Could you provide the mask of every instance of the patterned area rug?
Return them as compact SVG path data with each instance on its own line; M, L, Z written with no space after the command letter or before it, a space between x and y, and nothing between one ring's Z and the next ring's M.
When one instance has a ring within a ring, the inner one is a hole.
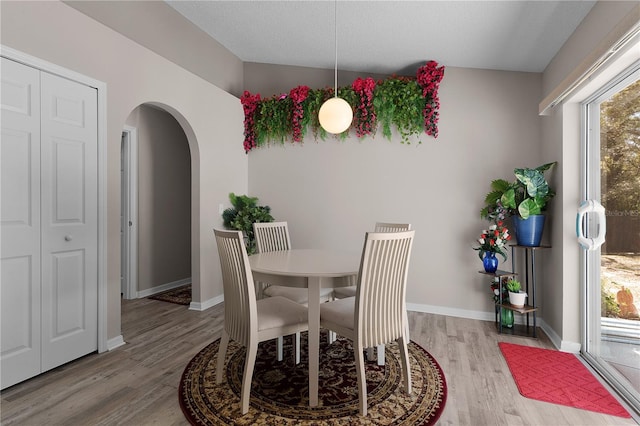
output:
M191 284L179 287L160 293L147 297L150 299L168 302L177 304L186 305L190 305L192 297L191 294Z
M191 424L206 425L380 425L431 425L436 423L444 408L447 395L447 385L441 368L430 354L414 342L409 344L413 391L411 395L405 394L401 384L402 372L397 345L386 345L386 366L379 367L375 361L366 363L368 395L368 417L359 417L355 364L351 342L340 337L331 345L326 344L326 335L321 335L319 394L320 406L312 408L308 406L308 372L306 354L306 333L302 333L301 363L296 366L293 361L291 339L285 338L285 359L281 362L276 361L276 347L274 339L259 345L252 385L249 413L240 415L239 401L245 349L232 341L227 352L225 379L220 385L215 385L215 368L220 339L216 340L198 353L188 364L183 374L179 387L180 406Z
M499 346L506 360L513 377L520 392L523 396L533 399L582 409L627 418L631 417L625 409L608 391L579 360L574 354L552 350L500 342Z

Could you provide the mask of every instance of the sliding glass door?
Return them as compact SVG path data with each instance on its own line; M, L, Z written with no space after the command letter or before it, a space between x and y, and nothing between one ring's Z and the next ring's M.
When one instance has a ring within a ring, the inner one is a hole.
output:
M584 145L584 205L600 205L600 215L588 213L577 226L585 233L582 265L585 284L585 323L582 349L585 359L640 413L640 158L640 64L636 64L609 83L584 103L585 140ZM600 247L591 243L606 230L606 238Z

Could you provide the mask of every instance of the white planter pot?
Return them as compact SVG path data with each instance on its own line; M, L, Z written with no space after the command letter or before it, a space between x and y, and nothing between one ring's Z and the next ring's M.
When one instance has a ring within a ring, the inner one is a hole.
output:
M517 293L512 293L514 292L509 291L509 300L511 305L515 307L521 308L524 307L526 297L528 296L527 293L521 291Z

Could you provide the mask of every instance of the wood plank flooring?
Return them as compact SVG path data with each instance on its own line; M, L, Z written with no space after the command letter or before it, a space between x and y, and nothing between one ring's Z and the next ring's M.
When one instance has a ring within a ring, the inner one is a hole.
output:
M105 354L92 354L2 391L0 408L2 425L187 425L178 403L177 389L182 372L189 360L208 343L220 337L224 308L220 305L203 312L189 311L186 306L145 299L122 302L122 330L126 345ZM553 348L545 336L535 339L497 334L493 323L431 314L409 312L412 339L432 354L444 371L448 386L448 400L438 425L636 425L636 421L527 399L520 395L497 345L501 341L546 348Z

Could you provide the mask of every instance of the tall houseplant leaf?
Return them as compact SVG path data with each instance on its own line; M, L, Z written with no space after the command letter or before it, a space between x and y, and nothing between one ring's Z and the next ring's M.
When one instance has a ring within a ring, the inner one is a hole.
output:
M245 238L247 251L249 255L255 253L255 238L253 230L253 223L260 222L273 222L274 218L270 215L270 206L258 206L258 197L251 197L244 195L236 195L230 192L229 198L233 207L225 210L222 212L223 224L227 229L239 230L243 232Z

